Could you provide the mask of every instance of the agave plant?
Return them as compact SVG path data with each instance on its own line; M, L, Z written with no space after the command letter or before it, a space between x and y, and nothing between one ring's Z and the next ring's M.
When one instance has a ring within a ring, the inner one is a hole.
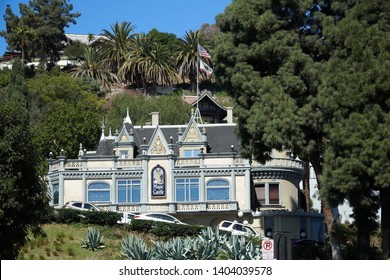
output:
M104 248L103 241L104 238L100 231L95 228L88 228L87 233L86 231L86 236L85 240L81 240L81 247L86 248L90 250L94 251L98 249Z
M210 226L206 229L202 230L201 234L199 234L196 239L190 240L189 245L191 251L193 255L193 259L202 260L216 260L221 251L222 244L225 244L226 236L219 235L218 229L214 232Z
M121 246L121 253L126 259L133 260L150 260L155 259L155 252L154 248L150 248L143 239L140 238L135 236L131 235L123 239Z
M156 245L156 256L158 259L165 260L186 260L193 259L191 253L189 246L189 242L191 242L187 239L183 240L179 238L174 238L167 242L157 242Z
M261 253L259 248L254 245L252 241L248 241L244 236L232 235L231 235L227 241L223 249L224 255L225 253L228 258L228 259L239 260L257 260L261 259Z

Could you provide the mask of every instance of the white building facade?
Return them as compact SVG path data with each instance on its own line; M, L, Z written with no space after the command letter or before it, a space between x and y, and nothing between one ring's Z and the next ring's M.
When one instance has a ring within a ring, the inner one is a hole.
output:
M128 112L121 129L114 135L105 136L104 126L97 150L92 152L84 151L81 144L78 159L69 159L64 156L49 160L48 186L53 194L51 204L60 207L68 201L86 201L94 203L104 209L122 212L128 211L136 213L161 212L172 214L186 223L215 226L222 220L240 220L251 225L263 235L271 236L276 232L288 233L292 239L307 238L322 241L324 232L323 215L316 213L303 212L299 184L303 177L304 168L302 161L290 158L285 152L274 152L273 159L263 165L252 160L241 158L239 152L239 141L235 133L236 124L232 123L201 124L197 121L196 114L192 115L188 123L183 125L159 125L158 113L152 113L152 124L147 126L133 126Z

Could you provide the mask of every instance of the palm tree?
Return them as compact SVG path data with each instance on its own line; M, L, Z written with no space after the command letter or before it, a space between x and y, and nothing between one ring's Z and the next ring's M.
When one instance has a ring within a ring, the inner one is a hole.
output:
M18 24L16 30L16 34L18 39L20 43L20 45L22 57L21 59L23 68L24 68L25 62L25 58L27 42L28 41L32 39L36 36L36 34L35 30L24 24L23 20L21 20Z
M179 75L184 82L189 80L191 85L191 91L196 91L197 73L197 58L198 44L200 44L201 36L200 30L194 32L190 30L190 31L185 34L184 38L178 40L178 47L179 51L177 57L176 62ZM210 63L209 61L206 62Z
M100 84L105 87L110 87L111 84L117 81L116 75L109 71L106 65L106 62L102 58L100 51L90 47L83 48L85 52L84 59L80 65L76 68L72 69L72 76L77 77L87 77L91 78L95 80Z
M102 34L103 38L101 48L103 57L107 60L108 66L111 71L116 74L121 66L126 56L130 49L132 38L135 34L130 34L135 30L135 26L129 22L124 21L120 24L117 22L111 26L111 31L104 29Z
M125 78L133 83L142 84L145 93L150 90L154 92L157 85L169 86L178 81L178 77L176 70L171 62L173 59L168 50L162 46L152 41L149 35L140 34L134 38L131 50L127 55L125 60L122 66L119 70L118 75L123 79Z

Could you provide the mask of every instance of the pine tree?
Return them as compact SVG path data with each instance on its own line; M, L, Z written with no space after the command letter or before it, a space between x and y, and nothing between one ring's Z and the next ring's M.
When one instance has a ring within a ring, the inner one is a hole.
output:
M323 111L329 121L325 128L329 135L329 141L327 150L325 154L325 163L324 186L322 193L335 203L341 203L347 198L353 209L353 214L358 231L359 259L369 259L370 241L370 235L377 225L376 221L379 205L382 209L382 247L384 259L389 257L390 226L389 193L389 149L384 147L389 145L389 98L390 86L389 79L390 43L388 39L390 35L389 1L379 0L373 1L334 1L333 6L344 17L338 21L329 21L324 30L325 44L331 46L330 58L324 67L323 80L320 91L320 102Z
M238 129L243 155L247 157L255 156L257 160L264 162L269 159L272 149L282 150L288 149L301 159L311 164L318 178L322 177L324 144L327 140L324 129L325 121L317 99L322 63L328 56L327 48L322 41L322 20L325 16L319 11L329 11L329 1L321 1L321 5L315 1L304 1L236 0L225 9L225 13L217 16L217 24L221 32L215 45L214 56L216 63L216 75L224 87L235 99L237 105ZM332 212L331 206L327 200L322 199L322 207L330 238L333 259L341 259L341 252L337 237L333 229L335 221ZM321 189L321 181L317 185Z

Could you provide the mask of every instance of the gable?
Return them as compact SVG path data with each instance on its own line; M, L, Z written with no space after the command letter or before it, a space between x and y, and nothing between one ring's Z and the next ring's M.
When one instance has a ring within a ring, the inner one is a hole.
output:
M168 144L160 128L158 127L157 127L152 138L150 142L149 148L147 153L151 155L162 155L169 154L169 151Z
M201 142L202 140L202 135L195 121L192 119L187 127L187 128L183 135L182 142Z

